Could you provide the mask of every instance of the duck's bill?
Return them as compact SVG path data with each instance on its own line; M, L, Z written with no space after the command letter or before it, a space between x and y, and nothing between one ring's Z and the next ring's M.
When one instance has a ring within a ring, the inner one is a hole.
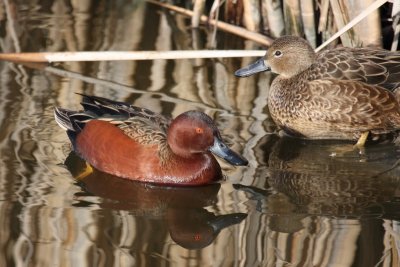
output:
M235 76L240 77L245 77L250 76L257 73L270 70L270 67L266 65L265 64L264 58L261 58L259 59L253 63L245 67L240 69L235 72Z
M248 165L248 160L229 148L224 142L217 137L214 137L214 142L213 146L209 149L213 154L225 160L229 163L236 166L243 166Z

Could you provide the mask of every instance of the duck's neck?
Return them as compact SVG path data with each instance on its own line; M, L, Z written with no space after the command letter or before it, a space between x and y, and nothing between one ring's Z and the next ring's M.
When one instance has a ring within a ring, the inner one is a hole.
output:
M274 95L278 95L280 97L292 95L296 95L306 90L307 90L307 88L306 84L308 80L307 77L308 69L290 77L286 77L281 75L275 78L271 86L270 93L270 94Z

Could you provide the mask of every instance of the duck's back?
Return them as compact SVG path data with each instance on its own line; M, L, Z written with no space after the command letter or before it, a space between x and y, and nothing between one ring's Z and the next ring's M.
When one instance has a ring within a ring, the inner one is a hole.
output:
M400 87L400 52L392 52L385 50L378 50L362 48L337 48L335 49L322 51L317 55L316 62L310 67L309 74L310 79L327 79L350 80L360 81L372 85L377 85L394 92Z

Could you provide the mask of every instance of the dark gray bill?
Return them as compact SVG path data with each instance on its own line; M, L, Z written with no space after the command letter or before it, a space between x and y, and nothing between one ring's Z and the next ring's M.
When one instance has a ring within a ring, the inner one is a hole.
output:
M223 158L225 160L229 163L233 165L239 166L243 166L248 165L248 160L243 157L226 146L226 145L220 138L216 137L214 137L214 142L213 146L209 149L212 153L219 157Z
M270 70L270 67L264 64L264 58L261 58L259 59L253 63L245 67L240 69L235 72L235 76L240 77L245 77L250 76L259 72L267 71Z

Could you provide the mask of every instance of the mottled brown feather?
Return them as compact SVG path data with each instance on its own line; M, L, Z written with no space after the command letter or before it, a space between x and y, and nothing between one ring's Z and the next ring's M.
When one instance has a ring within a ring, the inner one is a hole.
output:
M370 131L375 134L381 134L400 129L400 107L394 96L390 92L379 87L345 80L341 81L326 79L300 83L298 82L292 86L287 80L283 80L278 77L271 89L268 103L271 115L275 120L278 125L285 129L290 129L293 133L297 133L305 137L313 139L357 139L364 131ZM290 90L281 90L283 86L293 88Z
M317 54L316 60L309 70L309 76L311 80L318 79L325 79L352 80L361 81L373 85L378 85L392 91L400 87L400 53L383 50L377 50L362 48L337 48L335 49L323 51Z
M158 155L163 166L167 166L166 163L170 161L171 155L171 151L169 147L167 142L167 138L166 127L160 127L160 124L158 122L150 121L146 119L139 117L133 117L118 125L118 126L127 136L133 139L140 144L147 145L153 145L157 146L158 150Z

